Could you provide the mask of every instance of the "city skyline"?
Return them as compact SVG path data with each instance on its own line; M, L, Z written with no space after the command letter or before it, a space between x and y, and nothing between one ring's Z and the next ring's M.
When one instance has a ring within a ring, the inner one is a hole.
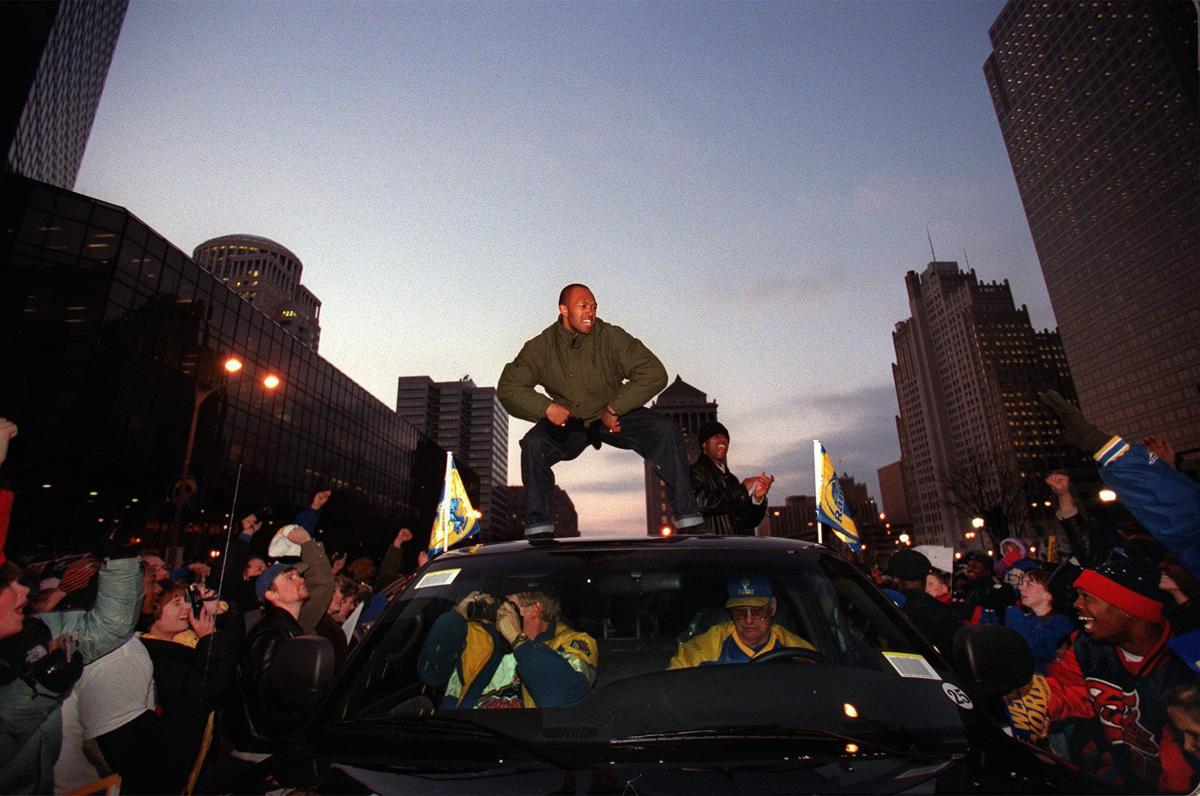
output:
M739 471L774 471L779 496L812 492L811 438L821 437L841 471L875 485L875 470L898 457L890 330L907 312L903 275L932 259L926 228L938 257L968 262L991 280L1008 279L1038 329L1055 325L982 70L992 47L987 34L1003 3L686 5L248 4L175 5L134 2L129 6L76 190L126 207L184 250L231 229L277 240L310 265L304 280L322 299L322 353L371 393L391 405L396 377L409 372L492 385L522 343L554 319L556 292L569 281L587 281L599 298L600 316L641 338L676 376L718 395L733 438L729 461ZM645 532L642 462L633 454L605 449L555 467L558 481L573 496L584 532ZM518 443L529 425L511 421L508 483L520 484Z

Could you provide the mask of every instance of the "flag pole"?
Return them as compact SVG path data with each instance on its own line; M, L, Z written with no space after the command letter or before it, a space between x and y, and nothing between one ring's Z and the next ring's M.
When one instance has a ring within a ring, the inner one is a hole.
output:
M823 465L821 452L822 448L819 440L815 439L813 441L814 460L815 494L814 506L817 532L817 544L823 544L823 526L820 520L820 515L817 509L821 505L822 486L822 473Z
M444 476L442 498L439 508L439 521L441 533L441 547L443 553L447 551L448 545L449 515L449 487L451 483L451 474L453 466L452 452L447 451L446 470Z

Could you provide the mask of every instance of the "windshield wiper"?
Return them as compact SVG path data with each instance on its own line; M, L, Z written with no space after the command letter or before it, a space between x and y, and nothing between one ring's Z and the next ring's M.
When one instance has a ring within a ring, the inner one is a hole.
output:
M907 759L918 755L915 749L902 750L872 740L868 740L811 726L755 725L746 726L735 725L669 732L645 734L610 740L610 746L623 747L649 745L666 745L684 743L704 743L728 740L785 740L789 741L804 740L841 746L854 745L861 751L878 752L889 756Z
M331 725L331 730L343 730L353 733L368 729L375 729L385 732L398 732L445 741L455 737L498 741L526 752L542 761L563 769L576 769L586 767L578 762L549 751L538 744L516 735L504 732L481 722L463 718L442 716L426 716L422 717L383 717L363 718Z

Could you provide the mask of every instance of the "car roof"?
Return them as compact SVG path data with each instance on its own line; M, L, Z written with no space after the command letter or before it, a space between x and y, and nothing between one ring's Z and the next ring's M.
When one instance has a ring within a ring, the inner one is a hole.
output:
M705 549L756 550L771 549L780 550L806 550L828 553L828 547L801 540L767 537L706 535L654 536L607 536L579 537L530 541L517 541L478 545L452 549L437 559L443 561L463 556L480 556L517 553L528 550L551 551L557 549L570 552L633 551L671 548L678 551Z

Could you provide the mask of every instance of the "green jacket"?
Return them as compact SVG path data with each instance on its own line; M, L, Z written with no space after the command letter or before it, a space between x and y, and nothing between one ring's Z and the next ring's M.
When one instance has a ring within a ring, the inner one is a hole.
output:
M0 688L0 793L53 793L53 767L62 746L60 700L67 694L56 694L40 686L34 688L19 678ZM125 642L131 635L137 619L143 591L143 583L137 556L105 561L99 571L97 596L93 607L87 611L53 612L38 615L49 628L52 637L74 632L85 664L103 656Z
M641 407L667 385L667 373L659 359L640 341L621 328L596 318L591 334L583 335L571 332L558 321L524 344L516 359L506 365L500 377L496 393L510 415L532 422L542 419L552 400L566 407L573 417L589 422L600 417L609 404L619 416ZM550 397L536 389L540 385Z

